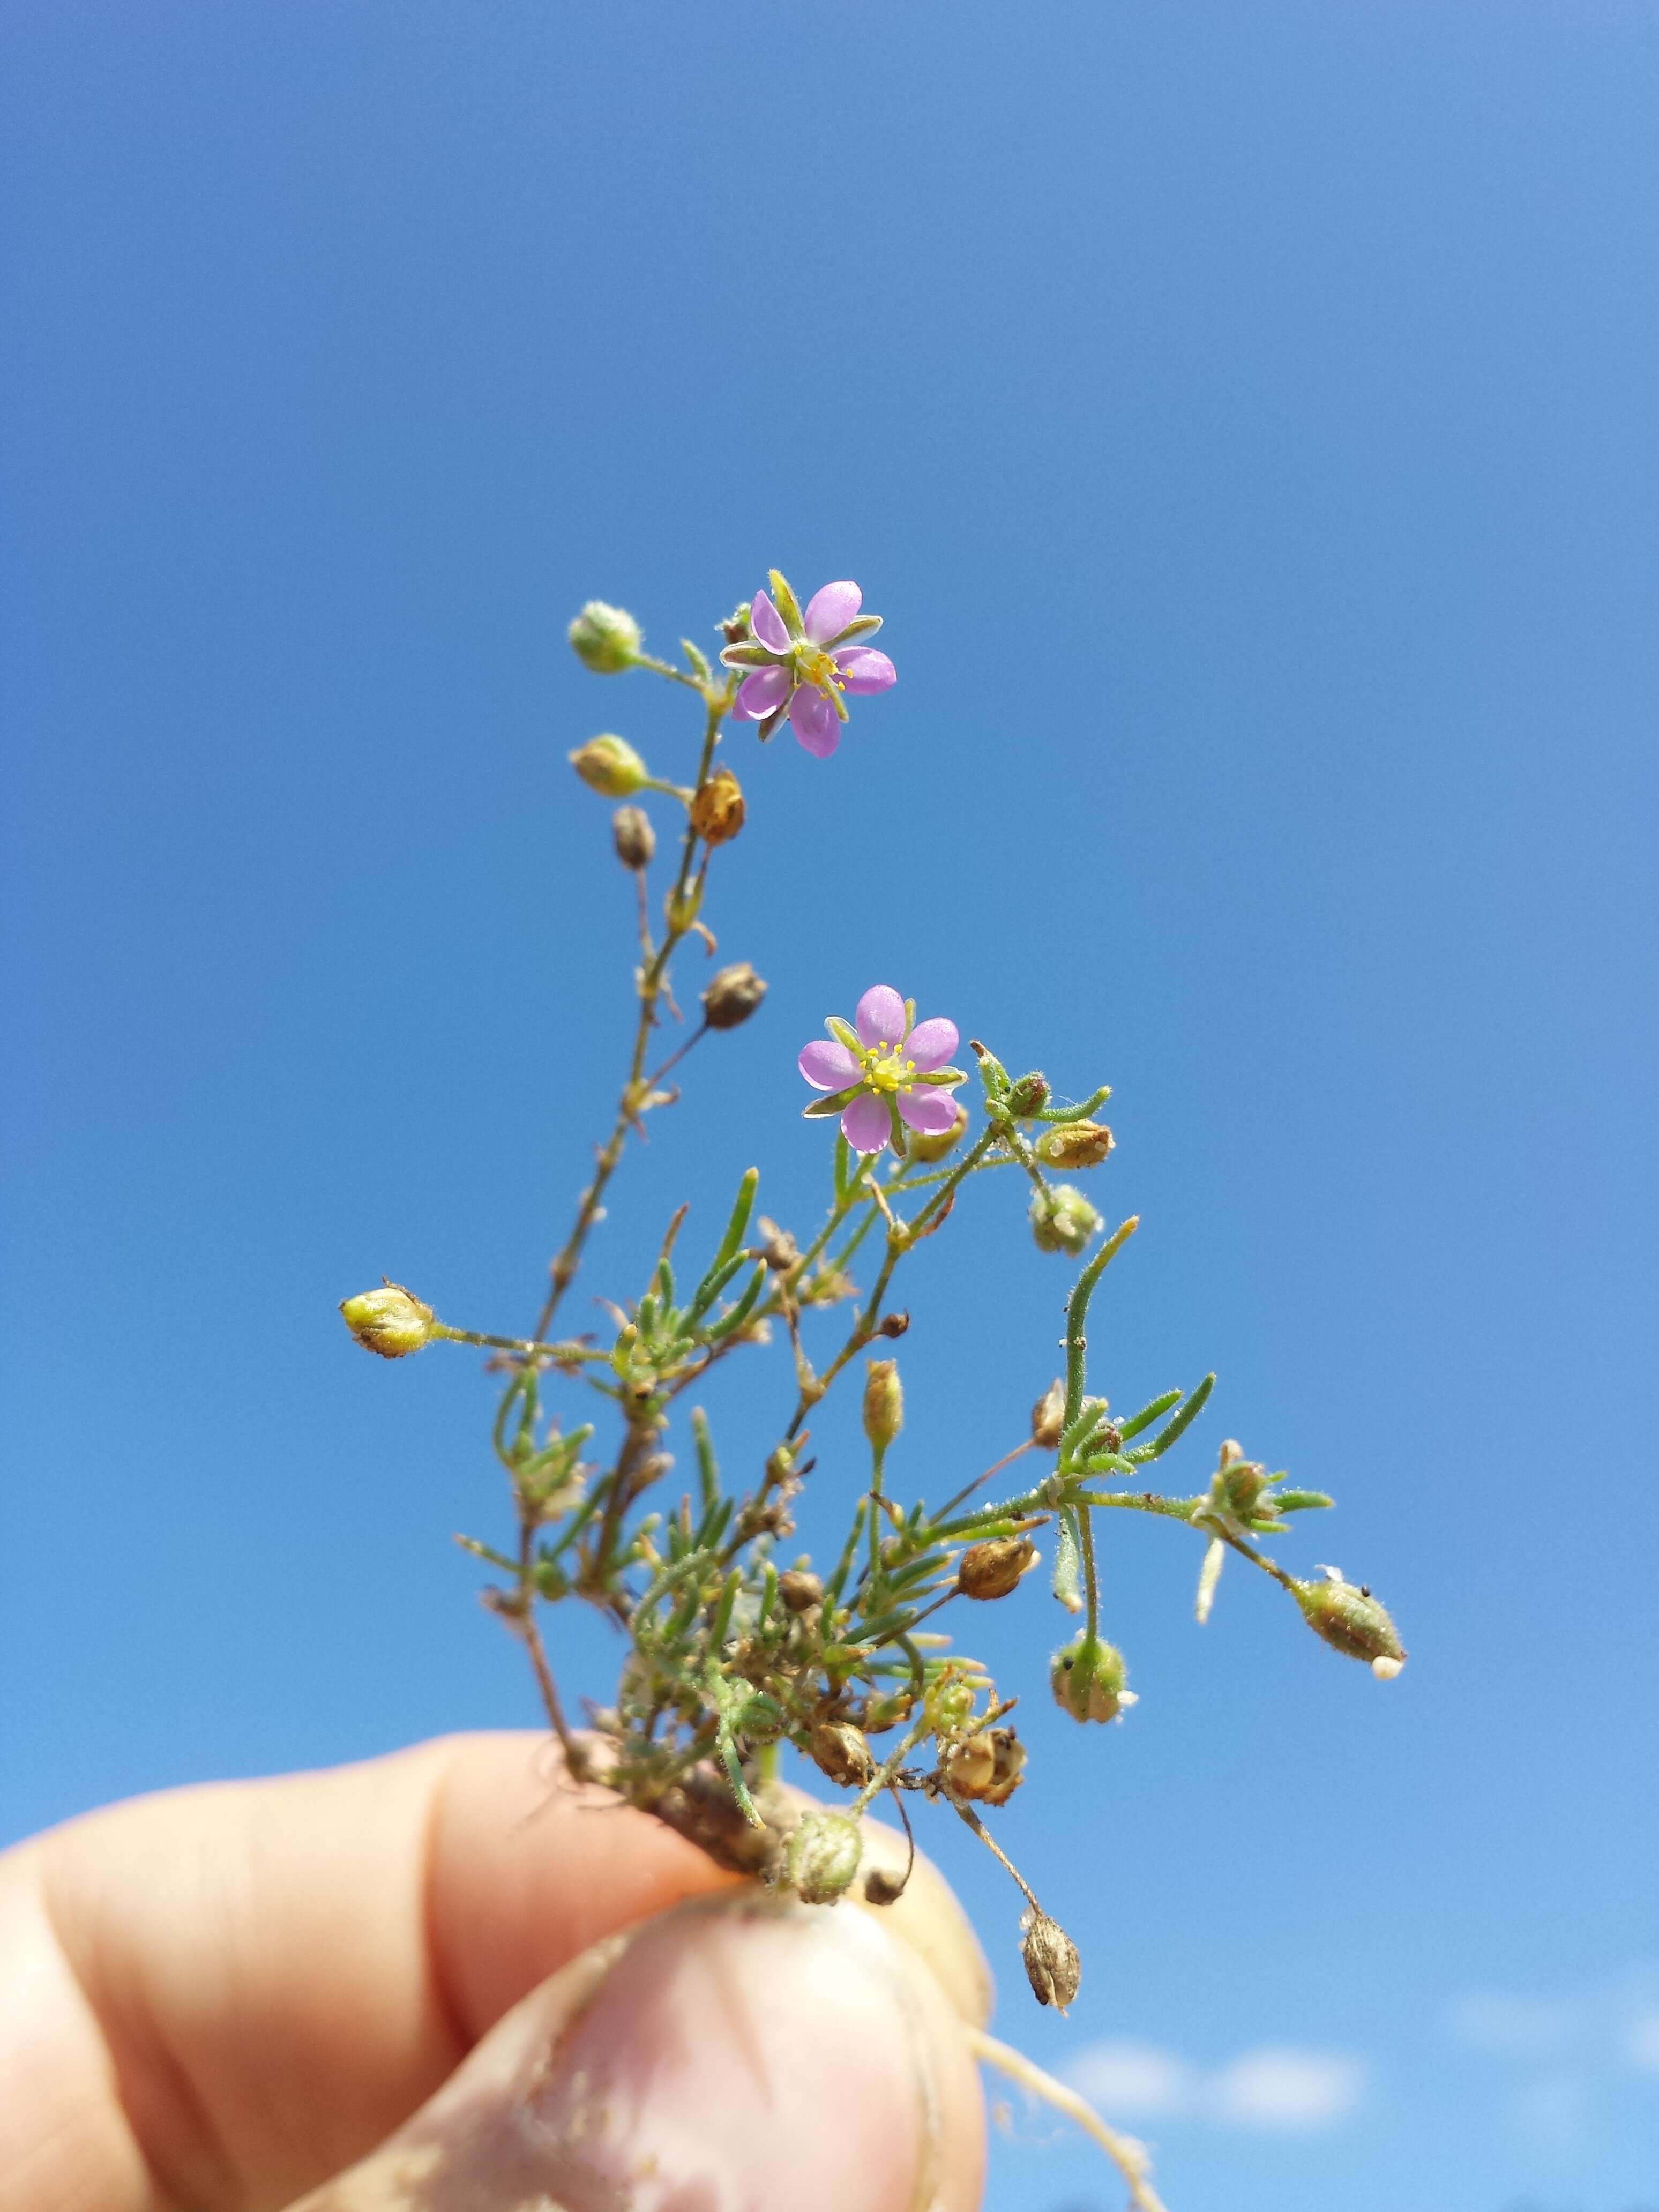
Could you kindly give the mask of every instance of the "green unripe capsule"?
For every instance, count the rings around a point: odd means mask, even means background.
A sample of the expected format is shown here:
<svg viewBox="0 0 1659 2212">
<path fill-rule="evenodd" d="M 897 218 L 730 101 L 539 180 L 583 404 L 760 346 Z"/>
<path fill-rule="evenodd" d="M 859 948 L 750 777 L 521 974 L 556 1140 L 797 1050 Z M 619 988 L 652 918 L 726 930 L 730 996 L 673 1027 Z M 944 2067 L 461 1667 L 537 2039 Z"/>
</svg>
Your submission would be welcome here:
<svg viewBox="0 0 1659 2212">
<path fill-rule="evenodd" d="M 1056 1704 L 1079 1722 L 1110 1723 L 1137 1699 L 1126 1687 L 1127 1670 L 1121 1653 L 1108 1641 L 1085 1633 L 1054 1654 L 1051 1665 L 1051 1686 Z"/>
<path fill-rule="evenodd" d="M 432 1340 L 435 1318 L 433 1310 L 404 1288 L 388 1280 L 380 1288 L 343 1301 L 339 1310 L 351 1334 L 364 1348 L 386 1358 L 401 1358 L 422 1348 Z"/>
<path fill-rule="evenodd" d="M 1102 1215 L 1075 1186 L 1060 1184 L 1035 1194 L 1028 1213 L 1034 1239 L 1040 1250 L 1079 1255 L 1102 1224 Z"/>
<path fill-rule="evenodd" d="M 569 754 L 569 761 L 582 781 L 604 798 L 626 800 L 646 786 L 650 775 L 641 756 L 625 739 L 613 733 L 601 733 Z"/>
<path fill-rule="evenodd" d="M 861 1836 L 858 1822 L 842 1814 L 819 1811 L 805 1816 L 789 1837 L 785 1853 L 785 1880 L 805 1904 L 832 1905 L 848 1889 L 857 1873 L 861 1856 Z"/>
<path fill-rule="evenodd" d="M 1350 1584 L 1334 1570 L 1326 1569 L 1326 1581 L 1295 1583 L 1294 1596 L 1310 1627 L 1332 1649 L 1369 1663 L 1379 1680 L 1391 1680 L 1400 1673 L 1407 1657 L 1387 1609 L 1363 1586 Z"/>
<path fill-rule="evenodd" d="M 625 611 L 595 599 L 586 604 L 568 630 L 568 640 L 578 658 L 593 672 L 608 674 L 624 672 L 633 665 L 641 641 L 641 632 L 634 617 Z"/>
</svg>

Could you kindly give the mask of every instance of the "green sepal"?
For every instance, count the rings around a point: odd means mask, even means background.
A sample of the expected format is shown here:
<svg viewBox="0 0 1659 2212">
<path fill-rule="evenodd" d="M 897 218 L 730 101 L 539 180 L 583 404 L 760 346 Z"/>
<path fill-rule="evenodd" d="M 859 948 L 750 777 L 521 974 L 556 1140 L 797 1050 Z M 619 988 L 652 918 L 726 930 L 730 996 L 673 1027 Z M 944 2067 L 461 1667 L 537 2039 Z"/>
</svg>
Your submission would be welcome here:
<svg viewBox="0 0 1659 2212">
<path fill-rule="evenodd" d="M 964 1071 L 948 1066 L 941 1069 L 919 1073 L 907 1079 L 910 1084 L 936 1086 L 948 1086 L 959 1085 L 967 1079 Z"/>
<path fill-rule="evenodd" d="M 1274 1494 L 1273 1503 L 1280 1513 L 1334 1507 L 1334 1500 L 1328 1495 L 1316 1491 L 1302 1490 L 1284 1490 Z"/>
<path fill-rule="evenodd" d="M 786 657 L 759 643 L 744 643 L 727 647 L 721 651 L 720 657 L 722 664 L 727 667 L 753 670 L 784 665 Z"/>
<path fill-rule="evenodd" d="M 775 568 L 769 571 L 774 605 L 793 636 L 801 638 L 805 634 L 802 611 L 791 586 L 781 572 Z"/>
<path fill-rule="evenodd" d="M 860 1094 L 863 1085 L 854 1085 L 842 1091 L 818 1098 L 802 1109 L 803 1118 L 822 1118 L 838 1115 Z"/>
<path fill-rule="evenodd" d="M 883 618 L 878 616 L 861 614 L 855 617 L 830 640 L 826 649 L 834 649 L 874 635 L 883 626 Z"/>
</svg>

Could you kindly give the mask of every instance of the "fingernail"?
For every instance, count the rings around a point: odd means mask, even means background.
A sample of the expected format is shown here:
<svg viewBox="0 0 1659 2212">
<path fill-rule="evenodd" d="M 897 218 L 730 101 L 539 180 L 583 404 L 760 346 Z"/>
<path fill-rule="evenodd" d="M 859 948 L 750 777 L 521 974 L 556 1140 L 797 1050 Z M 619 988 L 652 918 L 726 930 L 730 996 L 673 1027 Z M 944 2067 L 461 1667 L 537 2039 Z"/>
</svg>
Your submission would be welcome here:
<svg viewBox="0 0 1659 2212">
<path fill-rule="evenodd" d="M 861 1912 L 729 1898 L 682 1907 L 639 1932 L 546 2061 L 518 2115 L 520 2143 L 537 2136 L 549 2188 L 568 2212 L 915 2212 L 931 2203 L 939 2114 L 926 2033 L 911 1983 L 887 1936 Z"/>
</svg>

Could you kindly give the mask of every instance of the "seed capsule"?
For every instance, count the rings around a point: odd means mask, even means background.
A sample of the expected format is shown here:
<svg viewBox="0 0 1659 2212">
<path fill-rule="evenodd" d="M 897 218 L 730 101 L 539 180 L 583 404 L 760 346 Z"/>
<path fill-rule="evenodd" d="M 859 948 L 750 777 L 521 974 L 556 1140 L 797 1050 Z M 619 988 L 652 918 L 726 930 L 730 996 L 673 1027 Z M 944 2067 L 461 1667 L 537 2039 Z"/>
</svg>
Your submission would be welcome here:
<svg viewBox="0 0 1659 2212">
<path fill-rule="evenodd" d="M 613 843 L 619 860 L 629 870 L 637 872 L 648 866 L 654 857 L 656 841 L 649 818 L 640 807 L 625 805 L 617 809 L 612 818 Z"/>
<path fill-rule="evenodd" d="M 823 1593 L 823 1583 L 816 1574 L 799 1570 L 788 1570 L 780 1575 L 778 1587 L 781 1601 L 789 1612 L 799 1613 L 821 1602 Z"/>
<path fill-rule="evenodd" d="M 1011 1593 L 1036 1557 L 1036 1547 L 1028 1536 L 987 1540 L 971 1546 L 964 1552 L 958 1565 L 957 1586 L 962 1595 L 972 1600 L 988 1601 L 1000 1598 Z"/>
<path fill-rule="evenodd" d="M 875 1771 L 875 1761 L 862 1730 L 847 1722 L 820 1722 L 813 1726 L 809 1741 L 809 1752 L 816 1765 L 831 1780 L 843 1786 L 860 1787 L 869 1781 Z"/>
<path fill-rule="evenodd" d="M 844 1893 L 856 1875 L 861 1855 L 861 1838 L 858 1822 L 844 1815 L 823 1811 L 806 1814 L 790 1835 L 785 1851 L 785 1879 L 806 1904 L 834 1904 Z"/>
<path fill-rule="evenodd" d="M 1064 1251 L 1074 1256 L 1081 1254 L 1103 1222 L 1099 1212 L 1076 1187 L 1062 1183 L 1035 1194 L 1028 1212 L 1033 1236 L 1039 1249 L 1048 1252 Z"/>
<path fill-rule="evenodd" d="M 1306 1620 L 1318 1636 L 1335 1650 L 1370 1663 L 1379 1680 L 1393 1680 L 1403 1668 L 1407 1656 L 1387 1609 L 1364 1589 L 1346 1583 L 1334 1570 L 1326 1569 L 1327 1581 L 1297 1582 L 1293 1593 Z"/>
<path fill-rule="evenodd" d="M 1076 1948 L 1058 1923 L 1032 1906 L 1022 1916 L 1022 1957 L 1033 1992 L 1041 2004 L 1053 2007 L 1063 2014 L 1076 1996 L 1080 1984 L 1080 1958 Z"/>
<path fill-rule="evenodd" d="M 730 964 L 717 971 L 701 996 L 706 1020 L 709 1028 L 720 1030 L 732 1029 L 747 1020 L 760 1006 L 767 992 L 767 985 L 748 962 Z"/>
<path fill-rule="evenodd" d="M 1032 1443 L 1042 1449 L 1051 1450 L 1058 1449 L 1063 1431 L 1066 1395 L 1064 1384 L 1057 1377 L 1031 1409 L 1030 1429 Z"/>
<path fill-rule="evenodd" d="M 914 1160 L 933 1164 L 944 1158 L 955 1146 L 968 1126 L 969 1116 L 965 1107 L 958 1098 L 953 1101 L 956 1118 L 942 1130 L 930 1134 L 908 1129 L 906 1136 L 906 1151 Z"/>
<path fill-rule="evenodd" d="M 885 1450 L 902 1430 L 903 1408 L 902 1391 L 896 1361 L 872 1359 L 867 1363 L 868 1371 L 862 1407 L 863 1426 L 867 1439 L 878 1450 Z"/>
<path fill-rule="evenodd" d="M 642 639 L 639 625 L 629 612 L 596 599 L 586 603 L 568 629 L 568 641 L 580 659 L 592 672 L 605 674 L 623 672 L 634 664 Z"/>
<path fill-rule="evenodd" d="M 1055 1703 L 1080 1722 L 1110 1723 L 1137 1699 L 1126 1687 L 1127 1672 L 1121 1652 L 1103 1638 L 1089 1637 L 1086 1632 L 1054 1654 L 1051 1667 L 1051 1685 Z"/>
<path fill-rule="evenodd" d="M 744 799 L 737 777 L 723 766 L 696 791 L 690 809 L 690 824 L 696 834 L 712 848 L 732 840 L 743 828 L 745 817 Z"/>
<path fill-rule="evenodd" d="M 979 1732 L 954 1747 L 945 1763 L 945 1778 L 959 1796 L 998 1806 L 1006 1803 L 1022 1781 L 1026 1753 L 1012 1729 L 994 1729 Z"/>
<path fill-rule="evenodd" d="M 422 1348 L 433 1339 L 434 1311 L 402 1286 L 387 1281 L 380 1288 L 343 1300 L 339 1310 L 350 1332 L 362 1347 L 386 1358 L 401 1358 Z"/>
<path fill-rule="evenodd" d="M 1048 1127 L 1036 1140 L 1036 1152 L 1045 1164 L 1063 1170 L 1085 1169 L 1103 1162 L 1114 1148 L 1115 1140 L 1109 1127 L 1085 1121 Z"/>
<path fill-rule="evenodd" d="M 649 772 L 637 750 L 622 737 L 608 732 L 598 735 L 568 756 L 580 781 L 600 795 L 613 799 L 628 799 L 643 787 L 649 779 Z"/>
</svg>

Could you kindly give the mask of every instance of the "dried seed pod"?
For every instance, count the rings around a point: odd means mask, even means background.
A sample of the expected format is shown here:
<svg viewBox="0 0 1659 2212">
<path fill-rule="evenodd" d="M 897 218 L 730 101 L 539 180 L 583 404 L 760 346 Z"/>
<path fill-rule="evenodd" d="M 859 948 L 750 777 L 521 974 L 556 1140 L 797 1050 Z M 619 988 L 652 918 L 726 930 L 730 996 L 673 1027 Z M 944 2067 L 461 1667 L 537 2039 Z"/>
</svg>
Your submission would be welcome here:
<svg viewBox="0 0 1659 2212">
<path fill-rule="evenodd" d="M 1103 1161 L 1114 1148 L 1115 1141 L 1110 1129 L 1103 1124 L 1085 1121 L 1049 1127 L 1036 1140 L 1036 1150 L 1041 1161 L 1061 1170 L 1086 1169 Z"/>
<path fill-rule="evenodd" d="M 730 1030 L 745 1022 L 761 1005 L 768 987 L 749 962 L 732 963 L 717 971 L 701 996 L 705 1019 L 709 1028 L 720 1030 Z"/>
<path fill-rule="evenodd" d="M 690 827 L 711 848 L 732 840 L 744 827 L 746 806 L 738 781 L 728 768 L 721 767 L 696 792 L 690 807 Z"/>
<path fill-rule="evenodd" d="M 779 1595 L 786 1608 L 792 1613 L 799 1613 L 821 1602 L 824 1592 L 821 1578 L 811 1572 L 800 1570 L 788 1570 L 779 1576 Z"/>
<path fill-rule="evenodd" d="M 811 1728 L 809 1741 L 810 1754 L 821 1771 L 834 1782 L 846 1787 L 861 1787 L 874 1775 L 876 1764 L 865 1735 L 860 1729 L 848 1722 L 819 1722 Z"/>
<path fill-rule="evenodd" d="M 1032 1443 L 1041 1449 L 1050 1450 L 1058 1449 L 1063 1431 L 1066 1395 L 1064 1383 L 1057 1377 L 1031 1409 L 1030 1429 Z"/>
<path fill-rule="evenodd" d="M 944 1762 L 945 1778 L 959 1796 L 997 1806 L 1006 1803 L 1022 1781 L 1026 1753 L 1011 1728 L 981 1730 L 955 1746 Z"/>
<path fill-rule="evenodd" d="M 618 807 L 612 817 L 613 844 L 620 862 L 635 872 L 648 866 L 655 854 L 655 836 L 649 818 L 641 808 L 629 805 Z"/>
<path fill-rule="evenodd" d="M 1023 1536 L 987 1540 L 969 1547 L 962 1555 L 957 1571 L 957 1587 L 963 1596 L 979 1601 L 996 1600 L 1010 1594 L 1038 1556 L 1030 1538 Z"/>
<path fill-rule="evenodd" d="M 785 1880 L 805 1904 L 835 1904 L 845 1892 L 857 1874 L 863 1844 L 858 1822 L 844 1814 L 815 1811 L 805 1815 L 790 1835 L 785 1854 Z"/>
<path fill-rule="evenodd" d="M 339 1310 L 350 1332 L 362 1347 L 386 1358 L 399 1358 L 422 1349 L 432 1340 L 435 1316 L 432 1310 L 402 1286 L 386 1280 L 380 1288 L 342 1301 Z"/>
<path fill-rule="evenodd" d="M 903 1877 L 877 1868 L 866 1875 L 864 1881 L 862 1895 L 866 1903 L 873 1906 L 884 1907 L 895 1904 L 903 1893 L 906 1885 Z"/>
<path fill-rule="evenodd" d="M 982 1793 L 982 1801 L 995 1807 L 1006 1803 L 1023 1780 L 1027 1755 L 1012 1729 L 991 1730 L 994 1757 L 994 1767 L 990 1786 Z"/>
<path fill-rule="evenodd" d="M 1080 1982 L 1080 1958 L 1076 1948 L 1060 1925 L 1033 1906 L 1022 1917 L 1022 1957 L 1033 1992 L 1041 2004 L 1051 2006 L 1064 2014 L 1077 1995 Z"/>
</svg>

